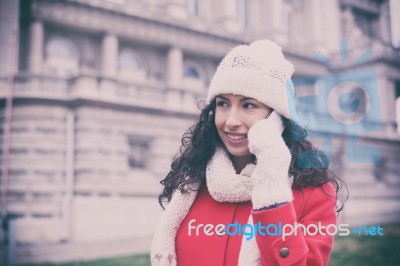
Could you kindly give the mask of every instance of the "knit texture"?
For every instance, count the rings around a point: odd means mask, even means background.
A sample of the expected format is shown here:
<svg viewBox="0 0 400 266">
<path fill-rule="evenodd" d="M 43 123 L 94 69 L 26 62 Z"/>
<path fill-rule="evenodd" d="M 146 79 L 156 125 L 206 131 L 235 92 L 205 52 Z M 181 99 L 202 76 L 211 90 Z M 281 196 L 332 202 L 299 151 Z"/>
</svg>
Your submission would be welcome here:
<svg viewBox="0 0 400 266">
<path fill-rule="evenodd" d="M 260 192 L 254 193 L 255 188 L 255 184 L 259 185 L 262 178 L 266 178 L 266 173 L 263 173 L 262 168 L 265 164 L 258 165 L 249 164 L 242 170 L 240 174 L 236 174 L 234 167 L 225 148 L 218 147 L 214 155 L 207 165 L 206 172 L 206 180 L 208 189 L 212 198 L 219 202 L 242 202 L 250 200 L 254 202 L 260 202 L 265 199 L 264 194 L 269 194 L 270 189 L 263 185 Z M 187 193 L 183 194 L 179 191 L 175 192 L 170 202 L 166 208 L 158 225 L 153 240 L 151 250 L 151 262 L 153 266 L 158 265 L 164 266 L 177 265 L 175 245 L 175 239 L 179 228 L 182 222 L 188 213 L 197 196 L 197 191 L 193 191 L 196 187 L 192 187 Z M 256 239 L 246 240 L 244 234 L 241 246 L 238 265 L 243 266 L 259 265 L 260 255 L 256 241 Z M 280 195 L 280 191 L 274 191 L 272 195 Z M 249 223 L 252 224 L 252 217 L 250 213 L 249 218 Z M 267 198 L 266 204 L 272 200 Z M 259 199 L 254 199 L 254 197 L 259 197 Z M 276 187 L 271 188 L 276 190 Z M 289 199 L 286 196 L 285 200 Z"/>
<path fill-rule="evenodd" d="M 240 175 L 236 174 L 234 167 L 230 159 L 226 154 L 225 150 L 221 148 L 217 149 L 216 150 L 215 154 L 210 161 L 206 169 L 206 179 L 209 192 L 213 199 L 219 202 L 239 202 L 251 200 L 251 192 L 253 187 L 250 170 L 254 170 L 254 164 L 248 164 L 242 171 Z"/>
<path fill-rule="evenodd" d="M 276 124 L 280 119 L 274 111 L 270 118 L 257 121 L 250 129 L 248 133 L 249 148 L 250 152 L 257 156 L 257 165 L 252 175 L 253 188 L 252 193 L 252 197 L 253 209 L 260 209 L 278 203 L 288 202 L 292 201 L 291 181 L 288 173 L 291 160 L 291 154 L 282 137 L 282 129 L 281 124 Z"/>
<path fill-rule="evenodd" d="M 293 65 L 285 59 L 280 46 L 269 40 L 260 40 L 254 42 L 249 45 L 240 45 L 232 49 L 223 59 L 217 69 L 211 81 L 207 98 L 209 104 L 218 94 L 230 94 L 241 95 L 253 98 L 267 105 L 286 117 L 291 118 L 295 117 L 294 112 L 293 101 L 288 99 L 294 96 L 294 88 L 291 79 L 294 69 Z"/>
<path fill-rule="evenodd" d="M 183 194 L 179 191 L 175 192 L 171 200 L 163 214 L 156 230 L 155 236 L 152 243 L 151 252 L 151 259 L 152 265 L 169 266 L 177 266 L 175 246 L 175 237 L 181 223 L 187 214 L 196 197 L 196 191 L 192 191 L 188 188 L 190 192 Z M 195 185 L 192 189 L 198 189 Z"/>
<path fill-rule="evenodd" d="M 242 202 L 250 200 L 252 188 L 251 174 L 254 169 L 254 165 L 250 164 L 246 166 L 240 174 L 236 173 L 227 153 L 223 148 L 219 147 L 210 161 L 207 166 L 206 173 L 206 178 L 207 186 L 213 199 L 220 202 Z M 177 264 L 176 258 L 175 241 L 176 235 L 180 225 L 186 216 L 196 197 L 197 191 L 190 190 L 183 195 L 180 191 L 176 191 L 162 216 L 161 220 L 156 229 L 151 248 L 151 262 L 153 266 L 171 266 Z M 244 266 L 258 265 L 250 262 L 259 261 L 259 257 L 252 257 L 248 255 L 259 255 L 259 252 L 253 252 L 250 254 L 241 254 L 243 250 L 248 251 L 249 247 L 256 247 L 255 238 L 247 241 L 243 235 L 242 245 L 239 257 L 242 261 L 237 265 Z M 251 244 L 245 242 L 255 242 Z M 244 244 L 247 248 L 243 249 Z"/>
</svg>

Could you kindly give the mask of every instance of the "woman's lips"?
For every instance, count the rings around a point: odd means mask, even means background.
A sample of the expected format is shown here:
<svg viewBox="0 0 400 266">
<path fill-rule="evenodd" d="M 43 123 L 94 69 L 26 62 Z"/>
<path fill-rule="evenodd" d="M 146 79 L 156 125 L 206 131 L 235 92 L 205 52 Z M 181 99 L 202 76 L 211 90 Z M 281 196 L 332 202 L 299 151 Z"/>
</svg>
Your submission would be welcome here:
<svg viewBox="0 0 400 266">
<path fill-rule="evenodd" d="M 230 133 L 226 132 L 225 131 L 226 138 L 229 144 L 236 146 L 241 145 L 247 142 L 247 134 Z"/>
</svg>

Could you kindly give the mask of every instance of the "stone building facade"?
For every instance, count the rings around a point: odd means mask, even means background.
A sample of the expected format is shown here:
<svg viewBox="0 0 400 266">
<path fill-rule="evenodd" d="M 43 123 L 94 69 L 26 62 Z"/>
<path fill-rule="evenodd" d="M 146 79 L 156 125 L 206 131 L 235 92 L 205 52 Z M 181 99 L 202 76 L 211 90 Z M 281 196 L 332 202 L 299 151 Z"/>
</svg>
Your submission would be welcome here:
<svg viewBox="0 0 400 266">
<path fill-rule="evenodd" d="M 0 97 L 2 132 L 2 196 L 7 189 L 7 209 L 2 204 L 3 220 L 7 220 L 8 229 L 1 234 L 8 237 L 8 252 L 0 254 L 16 264 L 66 261 L 125 255 L 148 251 L 150 240 L 161 211 L 156 198 L 161 189 L 158 182 L 168 172 L 172 158 L 178 152 L 181 136 L 196 120 L 198 115 L 197 103 L 205 97 L 207 87 L 220 60 L 233 46 L 262 38 L 272 39 L 284 47 L 285 55 L 296 66 L 295 80 L 368 70 L 374 71 L 380 117 L 362 125 L 366 129 L 359 131 L 356 142 L 374 146 L 380 153 L 378 161 L 362 144 L 349 147 L 347 140 L 355 132 L 346 132 L 346 128 L 332 126 L 326 116 L 322 96 L 312 100 L 299 101 L 299 114 L 317 119 L 309 127 L 311 139 L 331 154 L 335 170 L 347 182 L 351 195 L 341 219 L 347 223 L 359 224 L 400 220 L 400 210 L 398 206 L 400 139 L 397 131 L 396 100 L 400 95 L 400 62 L 399 49 L 393 46 L 391 18 L 394 14 L 389 1 L 331 0 L 147 0 L 32 0 L 28 1 L 1 1 L 0 48 Z M 372 51 L 371 56 L 355 65 L 350 64 L 333 67 L 340 59 L 339 42 L 341 38 L 347 39 L 346 60 L 353 63 L 366 51 Z M 314 104 L 321 106 L 321 114 L 309 113 Z M 380 124 L 380 130 L 369 132 L 368 128 Z M 366 159 L 354 164 L 350 158 Z M 8 104 L 12 98 L 12 109 Z"/>
</svg>

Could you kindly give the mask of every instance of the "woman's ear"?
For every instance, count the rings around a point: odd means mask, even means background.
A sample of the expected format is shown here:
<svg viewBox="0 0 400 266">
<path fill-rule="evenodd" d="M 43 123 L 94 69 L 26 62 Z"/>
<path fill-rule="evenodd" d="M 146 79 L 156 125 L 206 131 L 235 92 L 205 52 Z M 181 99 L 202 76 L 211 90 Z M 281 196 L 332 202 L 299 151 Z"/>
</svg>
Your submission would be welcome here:
<svg viewBox="0 0 400 266">
<path fill-rule="evenodd" d="M 272 112 L 267 119 L 271 119 L 277 126 L 279 130 L 279 131 L 281 135 L 284 129 L 284 127 L 281 115 L 275 111 L 273 110 Z"/>
</svg>

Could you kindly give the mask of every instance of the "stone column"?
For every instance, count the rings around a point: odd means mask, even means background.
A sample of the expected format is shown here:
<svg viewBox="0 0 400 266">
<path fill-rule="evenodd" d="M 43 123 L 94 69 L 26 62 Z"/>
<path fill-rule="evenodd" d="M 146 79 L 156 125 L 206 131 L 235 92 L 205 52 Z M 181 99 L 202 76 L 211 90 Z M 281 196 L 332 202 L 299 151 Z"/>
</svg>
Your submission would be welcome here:
<svg viewBox="0 0 400 266">
<path fill-rule="evenodd" d="M 395 83 L 391 80 L 385 75 L 381 75 L 377 77 L 377 81 L 380 107 L 382 123 L 384 128 L 385 133 L 391 135 L 396 131 L 395 126 L 396 119 L 395 106 L 396 102 L 395 95 Z"/>
<path fill-rule="evenodd" d="M 105 97 L 103 98 L 109 99 L 113 98 L 116 94 L 116 83 L 114 79 L 117 73 L 118 55 L 118 41 L 117 37 L 113 35 L 108 34 L 104 36 L 102 44 L 102 54 L 101 52 L 102 60 L 102 72 L 103 78 L 100 83 L 99 87 L 100 93 L 100 97 Z"/>
<path fill-rule="evenodd" d="M 19 39 L 17 31 L 20 28 L 19 23 L 19 1 L 0 1 L 0 63 L 0 75 L 2 76 L 9 73 L 16 73 L 18 70 L 18 63 L 17 65 L 19 54 Z"/>
<path fill-rule="evenodd" d="M 28 68 L 29 72 L 37 74 L 41 73 L 43 69 L 43 61 L 44 39 L 44 30 L 43 23 L 40 21 L 34 21 L 30 26 L 30 46 L 29 53 Z"/>
<path fill-rule="evenodd" d="M 387 85 L 386 92 L 386 100 L 385 102 L 390 104 L 383 104 L 386 108 L 387 118 L 388 122 L 387 129 L 390 133 L 396 132 L 396 125 L 399 121 L 400 117 L 397 117 L 396 111 L 400 109 L 395 108 L 400 106 L 400 102 L 396 97 L 396 81 L 393 79 L 388 78 L 387 76 L 385 80 Z"/>
<path fill-rule="evenodd" d="M 385 2 L 381 4 L 380 9 L 380 13 L 378 23 L 379 32 L 379 36 L 385 43 L 389 43 L 391 40 L 391 34 L 390 29 L 391 31 L 391 24 L 390 20 L 395 21 L 393 17 L 391 16 L 389 2 Z M 392 24 L 393 25 L 392 27 L 399 27 L 396 25 Z M 399 7 L 400 9 L 400 4 Z"/>
<path fill-rule="evenodd" d="M 181 89 L 182 85 L 183 62 L 183 54 L 181 50 L 177 48 L 172 48 L 168 51 L 167 58 L 167 81 L 168 87 L 176 89 Z"/>
<path fill-rule="evenodd" d="M 61 218 L 63 226 L 62 229 L 61 236 L 63 240 L 69 240 L 71 236 L 72 222 L 72 209 L 74 190 L 74 182 L 75 178 L 74 174 L 75 150 L 75 116 L 74 111 L 68 110 L 66 116 L 65 125 L 66 129 L 65 164 L 65 189 L 62 198 L 62 207 Z"/>
<path fill-rule="evenodd" d="M 389 7 L 391 30 L 390 35 L 391 33 L 391 40 L 393 45 L 397 47 L 400 47 L 400 19 L 398 15 L 398 11 L 400 8 L 400 2 L 395 0 L 390 0 Z"/>
<path fill-rule="evenodd" d="M 212 0 L 203 0 L 200 5 L 200 13 L 201 17 L 205 18 L 205 22 L 209 24 L 214 18 L 215 14 L 213 14 L 214 10 L 214 4 Z"/>
<path fill-rule="evenodd" d="M 322 46 L 323 38 L 323 28 L 324 24 L 322 18 L 323 14 L 323 10 L 322 1 L 318 0 L 310 0 L 310 9 L 309 16 L 310 14 L 308 28 L 310 31 L 311 36 L 310 41 L 311 41 L 310 45 L 312 45 L 316 48 L 318 49 Z"/>
<path fill-rule="evenodd" d="M 323 34 L 323 38 L 324 46 L 331 51 L 339 51 L 339 41 L 342 37 L 341 28 L 341 24 L 340 3 L 336 1 L 323 1 L 323 10 L 322 19 L 326 18 L 326 28 L 322 29 L 322 33 L 326 32 L 328 34 Z"/>
<path fill-rule="evenodd" d="M 261 17 L 263 13 L 261 4 L 261 0 L 255 0 L 253 1 L 249 1 L 249 5 L 248 8 L 249 12 L 248 16 L 249 20 L 249 28 L 252 30 L 260 31 L 259 30 L 261 24 Z"/>
<path fill-rule="evenodd" d="M 238 32 L 242 29 L 239 23 L 237 8 L 237 1 L 225 0 L 221 0 L 223 1 L 219 1 L 217 10 L 218 10 L 219 19 L 218 19 L 223 25 L 227 31 L 232 32 Z"/>
<path fill-rule="evenodd" d="M 118 40 L 116 36 L 107 34 L 109 35 L 104 36 L 102 44 L 102 54 L 101 52 L 102 59 L 101 63 L 102 69 L 102 74 L 107 77 L 115 77 L 116 73 L 117 73 L 118 55 Z"/>
<path fill-rule="evenodd" d="M 265 34 L 268 38 L 277 42 L 280 44 L 284 44 L 287 40 L 286 31 L 283 26 L 283 19 L 282 15 L 284 15 L 283 10 L 283 5 L 282 0 L 272 0 L 268 1 L 262 1 L 262 8 L 265 12 L 263 14 L 262 19 L 262 26 L 264 29 Z"/>
<path fill-rule="evenodd" d="M 167 104 L 169 108 L 174 109 L 179 109 L 183 108 L 182 97 L 182 91 L 179 91 L 182 89 L 183 69 L 183 55 L 182 51 L 178 48 L 173 47 L 168 51 L 167 58 L 166 76 L 167 86 Z"/>
<path fill-rule="evenodd" d="M 186 8 L 186 4 L 185 0 L 171 0 L 166 3 L 166 10 L 169 15 L 173 17 L 181 19 L 185 19 L 187 16 Z"/>
<path fill-rule="evenodd" d="M 400 134 L 400 97 L 398 97 L 397 99 L 396 97 L 395 104 L 396 120 L 396 124 L 397 130 L 396 128 L 397 134 Z"/>
</svg>

